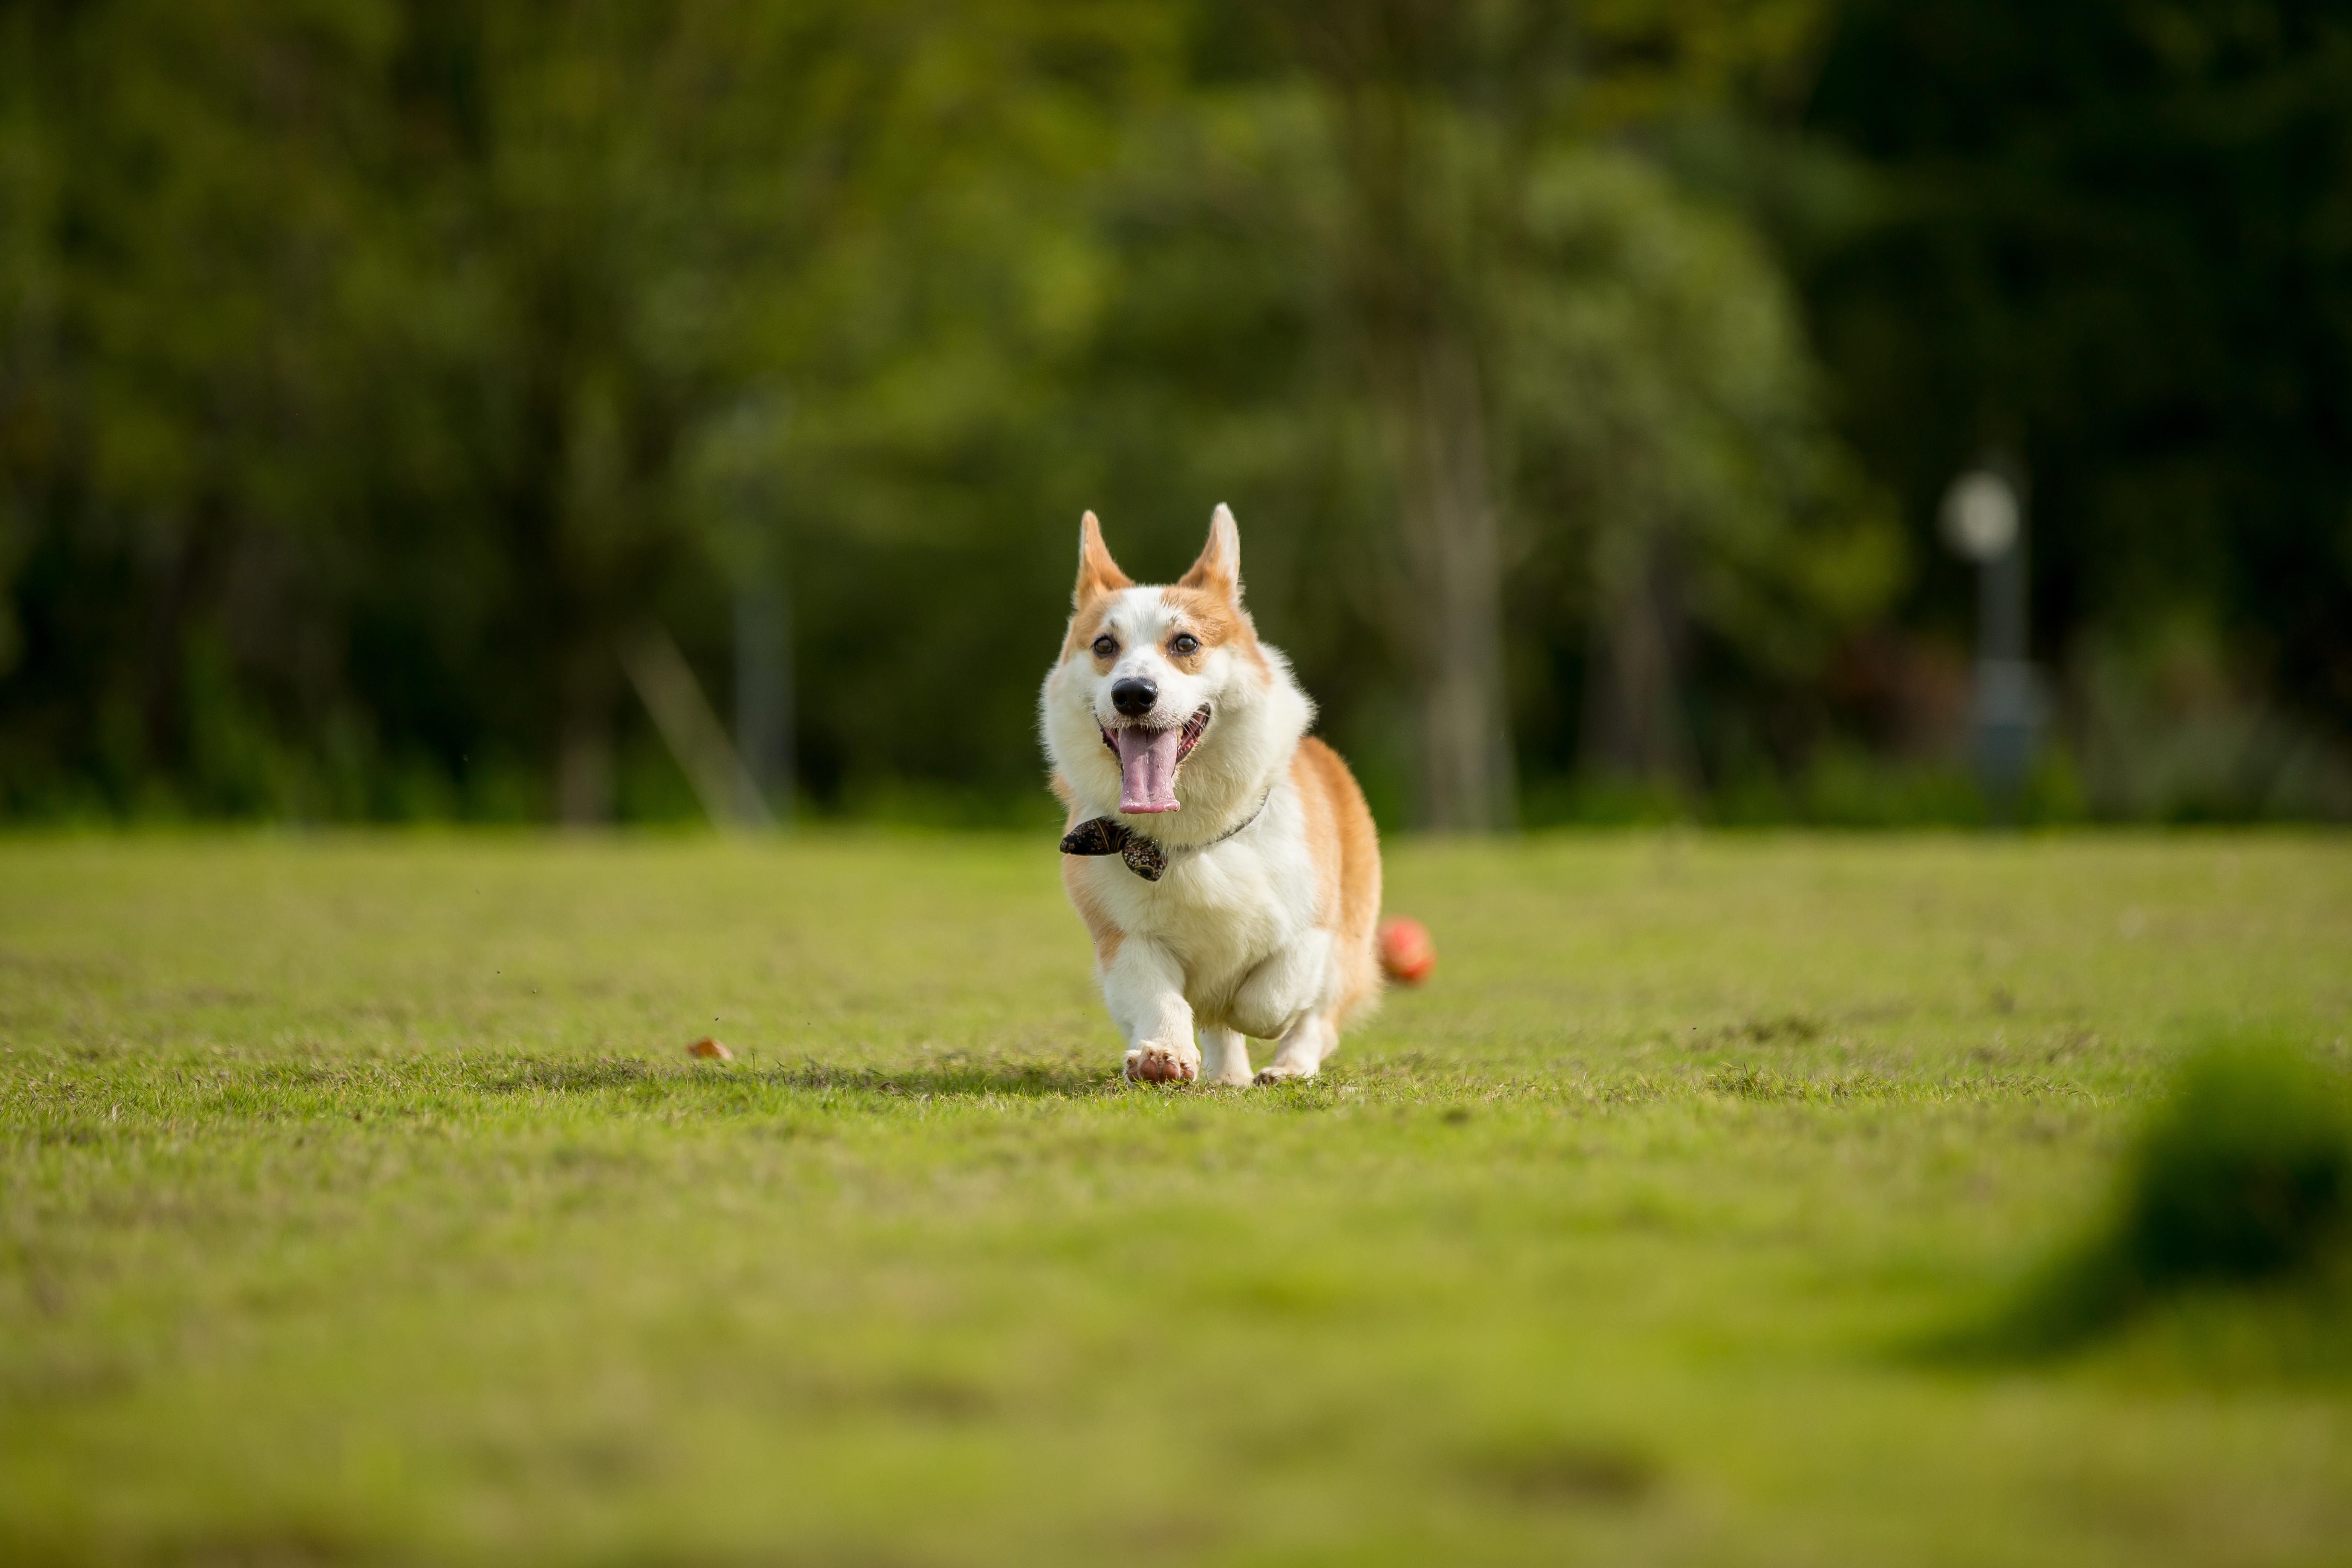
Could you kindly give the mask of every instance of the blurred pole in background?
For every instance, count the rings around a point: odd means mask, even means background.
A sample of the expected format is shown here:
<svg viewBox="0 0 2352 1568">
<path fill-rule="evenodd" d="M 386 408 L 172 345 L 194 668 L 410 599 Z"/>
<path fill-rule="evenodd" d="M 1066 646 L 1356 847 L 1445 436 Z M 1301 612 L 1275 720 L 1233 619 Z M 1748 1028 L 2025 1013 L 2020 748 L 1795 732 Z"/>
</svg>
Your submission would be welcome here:
<svg viewBox="0 0 2352 1568">
<path fill-rule="evenodd" d="M 794 720 L 790 599 L 771 550 L 736 585 L 733 602 L 737 743 L 744 763 L 746 782 L 781 826 L 791 826 L 795 793 Z"/>
<path fill-rule="evenodd" d="M 754 386 L 738 396 L 707 427 L 700 466 L 717 554 L 730 583 L 734 747 L 741 761 L 737 819 L 790 826 L 796 806 L 796 705 L 782 443 L 788 417 L 788 403 L 772 386 Z"/>
<path fill-rule="evenodd" d="M 713 826 L 723 831 L 763 829 L 774 824 L 736 747 L 731 744 L 683 654 L 667 630 L 650 620 L 620 645 L 621 662 Z"/>
<path fill-rule="evenodd" d="M 1959 476 L 1946 494 L 1942 521 L 1948 543 L 1979 567 L 1979 626 L 1975 671 L 1975 752 L 1979 778 L 1996 822 L 2015 822 L 2032 766 L 2040 719 L 2039 697 L 2028 656 L 2027 556 L 2019 486 L 1990 464 Z"/>
</svg>

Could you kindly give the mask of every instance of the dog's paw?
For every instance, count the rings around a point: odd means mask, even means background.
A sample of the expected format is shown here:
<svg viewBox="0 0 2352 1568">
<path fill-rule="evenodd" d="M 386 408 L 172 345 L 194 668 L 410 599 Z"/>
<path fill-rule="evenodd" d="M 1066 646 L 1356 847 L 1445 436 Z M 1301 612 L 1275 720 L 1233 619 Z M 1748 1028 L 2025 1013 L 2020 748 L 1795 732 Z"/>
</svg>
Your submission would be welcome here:
<svg viewBox="0 0 2352 1568">
<path fill-rule="evenodd" d="M 1197 1078 L 1201 1067 L 1197 1050 L 1188 1052 L 1172 1047 L 1147 1044 L 1129 1051 L 1126 1056 L 1125 1075 L 1133 1081 L 1158 1083 L 1192 1082 Z"/>
<path fill-rule="evenodd" d="M 1300 1081 L 1316 1076 L 1316 1068 L 1276 1060 L 1256 1073 L 1253 1081 L 1255 1086 L 1269 1086 L 1287 1082 Z"/>
</svg>

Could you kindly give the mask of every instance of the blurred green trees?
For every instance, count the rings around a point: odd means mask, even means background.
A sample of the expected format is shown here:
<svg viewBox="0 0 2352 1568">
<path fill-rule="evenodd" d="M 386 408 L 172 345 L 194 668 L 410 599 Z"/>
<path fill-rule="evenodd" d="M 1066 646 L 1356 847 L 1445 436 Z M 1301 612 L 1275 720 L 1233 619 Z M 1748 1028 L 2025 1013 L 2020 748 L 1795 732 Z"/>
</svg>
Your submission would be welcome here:
<svg viewBox="0 0 2352 1568">
<path fill-rule="evenodd" d="M 331 815 L 468 810 L 597 819 L 614 809 L 615 731 L 629 712 L 614 650 L 641 621 L 674 618 L 704 653 L 724 646 L 722 574 L 748 552 L 740 534 L 813 514 L 862 540 L 908 534 L 970 543 L 1007 514 L 929 516 L 921 470 L 1004 442 L 1042 347 L 1085 327 L 1085 255 L 1055 213 L 1107 142 L 1100 106 L 1129 97 L 1116 17 L 1007 7 L 582 5 L 504 9 L 348 2 L 315 5 L 110 6 L 13 16 L 9 538 L 20 617 L 5 785 L 17 804 Z M 852 591 L 877 616 L 887 583 Z"/>
<path fill-rule="evenodd" d="M 2324 182 L 2293 173 L 2314 318 L 2304 348 L 2249 364 L 2304 436 L 2231 410 L 2243 440 L 2198 446 L 2196 550 L 2084 546 L 2101 484 L 2168 518 L 2170 491 L 2106 467 L 2111 400 L 2095 377 L 2052 392 L 2032 289 L 1955 238 L 2030 220 L 2020 254 L 2101 258 L 2066 225 L 2098 171 L 2044 167 L 2036 143 L 1951 145 L 1936 37 L 1878 10 L 1784 0 L 1592 5 L 953 0 L 545 4 L 485 9 L 430 0 L 108 0 L 0 8 L 0 814 L 645 817 L 691 807 L 624 676 L 620 649 L 653 627 L 675 636 L 721 711 L 773 637 L 737 636 L 747 605 L 789 605 L 798 789 L 830 808 L 996 813 L 1035 790 L 1031 700 L 1063 615 L 1077 512 L 1095 506 L 1126 563 L 1150 576 L 1180 568 L 1218 499 L 1237 509 L 1260 622 L 1291 651 L 1386 817 L 1475 829 L 1620 795 L 1694 804 L 1735 788 L 1802 812 L 1826 759 L 1936 753 L 1933 689 L 1883 670 L 1936 668 L 1960 601 L 1927 531 L 1944 471 L 1991 441 L 2019 447 L 2034 470 L 2044 618 L 2081 691 L 2133 683 L 2139 623 L 2208 626 L 2238 688 L 2323 777 L 2351 540 L 2342 452 L 2322 450 L 2345 360 L 2325 276 Z M 2279 72 L 2282 135 L 2327 168 L 2326 66 L 2235 43 L 2221 71 Z M 2123 10 L 2083 27 L 2040 102 L 2101 83 L 2098 27 L 2137 37 Z M 2123 699 L 2084 706 L 2072 731 L 2094 751 L 2149 733 Z M 1957 79 L 1990 107 L 2041 66 L 1997 49 Z M 1987 342 L 2013 345 L 1957 400 L 1938 394 Z M 2295 161 L 2252 132 L 2231 143 L 2248 170 Z M 2192 91 L 2167 133 L 2212 141 Z M 2232 485 L 2271 499 L 2242 540 Z M 2007 179 L 1948 178 L 1963 151 Z"/>
</svg>

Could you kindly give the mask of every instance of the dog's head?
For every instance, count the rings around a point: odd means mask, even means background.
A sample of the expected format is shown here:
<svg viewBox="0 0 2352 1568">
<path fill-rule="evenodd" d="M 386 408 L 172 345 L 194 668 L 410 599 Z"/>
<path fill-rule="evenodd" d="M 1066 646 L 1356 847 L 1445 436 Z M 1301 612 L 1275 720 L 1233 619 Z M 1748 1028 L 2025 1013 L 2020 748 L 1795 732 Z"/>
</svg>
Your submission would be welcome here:
<svg viewBox="0 0 2352 1568">
<path fill-rule="evenodd" d="M 1073 614 L 1060 658 L 1045 684 L 1042 710 L 1047 747 L 1059 769 L 1082 795 L 1129 815 L 1176 813 L 1195 801 L 1215 805 L 1262 778 L 1276 745 L 1285 754 L 1304 730 L 1308 711 L 1278 652 L 1261 645 L 1241 599 L 1238 531 L 1230 510 L 1220 504 L 1213 514 L 1206 544 L 1190 570 L 1172 585 L 1138 587 L 1112 559 L 1092 511 L 1083 518 Z"/>
</svg>

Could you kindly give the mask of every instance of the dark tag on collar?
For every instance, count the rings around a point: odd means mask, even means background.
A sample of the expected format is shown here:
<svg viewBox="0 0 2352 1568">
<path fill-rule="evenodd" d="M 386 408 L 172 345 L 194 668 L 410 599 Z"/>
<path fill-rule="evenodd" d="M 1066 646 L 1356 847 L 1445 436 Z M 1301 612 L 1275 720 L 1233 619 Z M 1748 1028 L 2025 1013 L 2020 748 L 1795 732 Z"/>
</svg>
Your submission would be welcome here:
<svg viewBox="0 0 2352 1568">
<path fill-rule="evenodd" d="M 1061 840 L 1060 848 L 1063 854 L 1087 857 L 1118 854 L 1133 874 L 1148 881 L 1158 881 L 1165 869 L 1165 854 L 1155 840 L 1136 833 L 1113 818 L 1099 817 L 1078 824 Z"/>
</svg>

